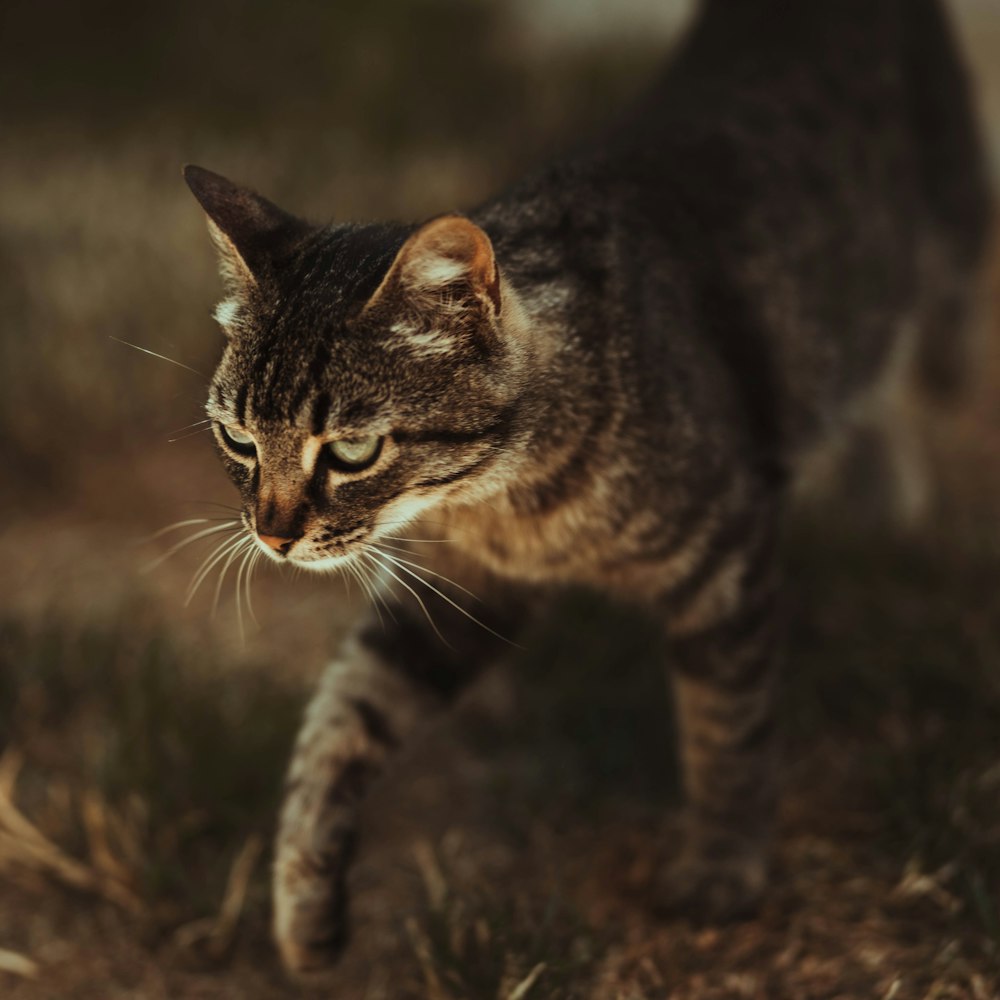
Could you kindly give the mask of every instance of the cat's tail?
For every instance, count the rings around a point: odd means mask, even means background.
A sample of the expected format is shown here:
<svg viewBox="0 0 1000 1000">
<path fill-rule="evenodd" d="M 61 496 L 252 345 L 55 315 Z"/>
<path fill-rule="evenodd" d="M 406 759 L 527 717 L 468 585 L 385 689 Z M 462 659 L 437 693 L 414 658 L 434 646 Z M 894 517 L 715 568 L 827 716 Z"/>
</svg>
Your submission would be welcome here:
<svg viewBox="0 0 1000 1000">
<path fill-rule="evenodd" d="M 984 254 L 975 266 L 943 278 L 939 263 L 932 291 L 924 296 L 912 362 L 912 374 L 915 387 L 930 404 L 950 406 L 965 400 L 974 385 L 981 370 L 994 332 L 990 323 L 989 278 L 983 263 L 997 256 L 995 251 Z M 993 239 L 990 243 L 997 244 L 1000 240 Z"/>
<path fill-rule="evenodd" d="M 971 376 L 983 324 L 976 322 L 977 305 L 982 301 L 982 273 L 992 239 L 994 208 L 985 153 L 976 116 L 974 95 L 954 33 L 940 0 L 908 0 L 903 6 L 902 40 L 909 116 L 928 226 L 921 247 L 921 284 L 923 292 L 913 370 L 920 387 L 933 399 L 946 403 L 962 396 Z"/>
</svg>

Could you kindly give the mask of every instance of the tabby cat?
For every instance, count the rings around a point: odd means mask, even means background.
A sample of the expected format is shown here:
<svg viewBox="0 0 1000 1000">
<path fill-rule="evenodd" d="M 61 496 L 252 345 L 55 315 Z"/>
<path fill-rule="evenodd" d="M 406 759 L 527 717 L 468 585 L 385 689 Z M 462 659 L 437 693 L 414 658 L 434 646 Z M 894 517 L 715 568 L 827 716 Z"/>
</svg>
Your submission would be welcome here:
<svg viewBox="0 0 1000 1000">
<path fill-rule="evenodd" d="M 988 230 L 989 198 L 964 72 L 937 0 L 845 0 L 815 5 L 792 0 L 706 0 L 662 79 L 600 139 L 536 172 L 469 214 L 444 214 L 422 224 L 311 225 L 218 175 L 192 165 L 184 173 L 217 242 L 228 296 L 215 313 L 228 339 L 206 404 L 223 461 L 240 492 L 244 528 L 271 560 L 313 570 L 353 569 L 378 582 L 393 614 L 362 619 L 322 678 L 305 718 L 291 761 L 274 862 L 274 931 L 286 966 L 299 973 L 325 967 L 346 938 L 345 876 L 355 844 L 359 801 L 399 747 L 501 651 L 547 592 L 580 584 L 640 606 L 661 625 L 669 652 L 687 804 L 684 846 L 658 878 L 654 893 L 662 904 L 721 916 L 746 911 L 764 890 L 776 796 L 775 697 L 780 573 L 775 553 L 790 481 L 812 449 L 842 423 L 902 351 L 929 375 L 946 376 Z M 415 550 L 409 538 L 451 541 Z M 488 603 L 472 606 L 465 585 Z"/>
</svg>

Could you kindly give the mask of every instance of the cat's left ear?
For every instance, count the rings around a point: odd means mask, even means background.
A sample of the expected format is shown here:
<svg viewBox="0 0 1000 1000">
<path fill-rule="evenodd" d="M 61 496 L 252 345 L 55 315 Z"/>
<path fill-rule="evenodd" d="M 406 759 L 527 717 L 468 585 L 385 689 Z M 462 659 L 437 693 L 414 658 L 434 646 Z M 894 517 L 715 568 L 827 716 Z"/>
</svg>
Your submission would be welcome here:
<svg viewBox="0 0 1000 1000">
<path fill-rule="evenodd" d="M 188 164 L 183 171 L 184 179 L 208 217 L 209 229 L 220 255 L 220 269 L 229 294 L 238 299 L 245 299 L 250 291 L 266 283 L 272 278 L 276 262 L 311 229 L 308 224 L 280 208 L 262 196 L 204 168 Z"/>
<path fill-rule="evenodd" d="M 393 292 L 402 294 L 431 309 L 447 295 L 451 300 L 475 298 L 496 318 L 500 315 L 502 306 L 500 274 L 490 239 L 482 229 L 465 217 L 450 215 L 436 218 L 425 224 L 410 236 L 399 251 L 387 274 L 365 308 L 370 309 L 384 297 Z"/>
</svg>

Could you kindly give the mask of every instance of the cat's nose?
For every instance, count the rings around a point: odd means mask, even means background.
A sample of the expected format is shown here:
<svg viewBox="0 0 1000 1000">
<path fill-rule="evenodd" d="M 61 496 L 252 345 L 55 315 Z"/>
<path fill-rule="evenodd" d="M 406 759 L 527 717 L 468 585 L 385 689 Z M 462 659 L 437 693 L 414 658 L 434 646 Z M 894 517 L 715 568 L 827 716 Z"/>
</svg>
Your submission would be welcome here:
<svg viewBox="0 0 1000 1000">
<path fill-rule="evenodd" d="M 292 546 L 298 539 L 297 537 L 288 537 L 258 533 L 259 539 L 265 544 L 280 555 L 287 555 Z"/>
</svg>

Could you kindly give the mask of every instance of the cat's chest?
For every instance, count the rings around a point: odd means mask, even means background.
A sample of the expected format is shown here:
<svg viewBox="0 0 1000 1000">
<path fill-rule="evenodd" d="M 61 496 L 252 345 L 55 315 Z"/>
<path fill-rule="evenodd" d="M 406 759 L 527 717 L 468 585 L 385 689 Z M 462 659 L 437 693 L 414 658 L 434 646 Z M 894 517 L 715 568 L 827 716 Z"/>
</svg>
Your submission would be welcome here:
<svg viewBox="0 0 1000 1000">
<path fill-rule="evenodd" d="M 581 496 L 576 502 L 565 503 L 552 510 L 520 509 L 511 502 L 460 509 L 448 515 L 446 530 L 464 556 L 500 576 L 535 584 L 596 582 L 600 580 L 603 569 L 616 550 L 613 512 L 610 507 Z"/>
<path fill-rule="evenodd" d="M 538 583 L 554 582 L 578 576 L 584 561 L 569 526 L 564 524 L 541 522 L 528 518 L 479 513 L 458 518 L 455 524 L 458 545 L 465 556 L 501 576 Z"/>
</svg>

